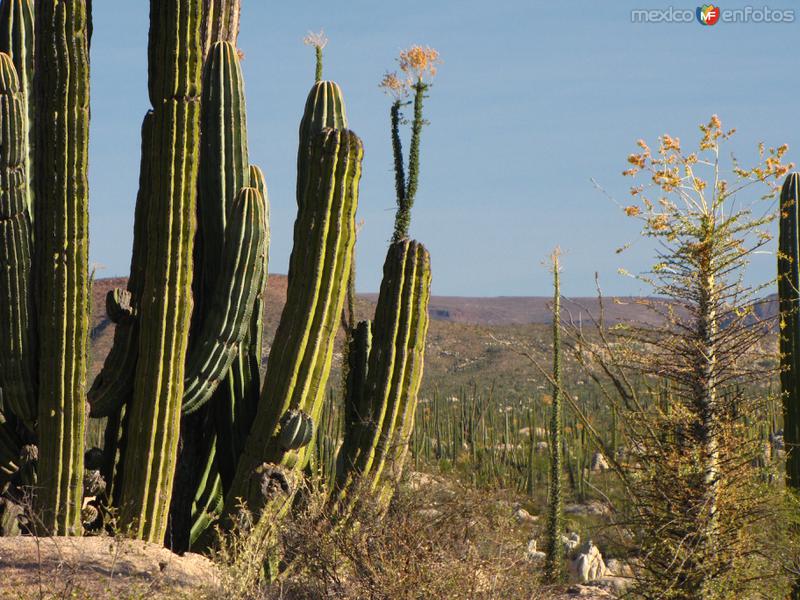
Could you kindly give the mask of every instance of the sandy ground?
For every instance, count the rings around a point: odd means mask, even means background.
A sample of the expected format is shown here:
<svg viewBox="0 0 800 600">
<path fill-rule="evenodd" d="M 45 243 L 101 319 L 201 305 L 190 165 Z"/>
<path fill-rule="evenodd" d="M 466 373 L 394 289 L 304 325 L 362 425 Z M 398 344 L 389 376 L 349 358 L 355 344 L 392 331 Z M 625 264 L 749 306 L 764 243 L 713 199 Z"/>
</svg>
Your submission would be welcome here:
<svg viewBox="0 0 800 600">
<path fill-rule="evenodd" d="M 212 563 L 202 555 L 190 554 L 180 557 L 156 545 L 107 537 L 55 538 L 16 537 L 12 538 L 0 538 L 0 598 L 25 600 L 46 598 L 95 599 L 113 598 L 122 600 L 174 598 L 196 598 L 204 589 L 212 589 L 216 582 L 216 572 Z"/>
</svg>

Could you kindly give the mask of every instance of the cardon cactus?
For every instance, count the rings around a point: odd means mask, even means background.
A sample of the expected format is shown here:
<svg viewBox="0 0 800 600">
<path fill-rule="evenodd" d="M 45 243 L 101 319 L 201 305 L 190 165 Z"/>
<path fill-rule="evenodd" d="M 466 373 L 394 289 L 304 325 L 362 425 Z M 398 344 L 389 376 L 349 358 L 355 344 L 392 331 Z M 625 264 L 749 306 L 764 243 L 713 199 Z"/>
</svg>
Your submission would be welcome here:
<svg viewBox="0 0 800 600">
<path fill-rule="evenodd" d="M 148 241 L 144 284 L 139 309 L 139 345 L 133 392 L 128 417 L 130 430 L 122 476 L 120 511 L 122 523 L 132 527 L 134 535 L 145 540 L 161 542 L 165 536 L 177 454 L 178 437 L 184 382 L 184 366 L 192 307 L 191 286 L 199 153 L 200 92 L 202 51 L 200 33 L 202 11 L 201 0 L 152 0 L 149 45 L 149 93 L 153 111 L 151 171 L 152 184 L 147 217 Z"/>
<path fill-rule="evenodd" d="M 347 128 L 346 110 L 341 89 L 334 81 L 317 81 L 312 87 L 307 97 L 304 111 L 299 128 L 299 137 L 297 167 L 297 200 L 299 204 L 306 195 L 304 188 L 308 177 L 308 164 L 312 157 L 310 149 L 313 138 L 325 128 L 339 129 L 343 130 Z"/>
<path fill-rule="evenodd" d="M 233 518 L 242 499 L 258 517 L 249 538 L 263 557 L 276 520 L 286 513 L 315 446 L 340 318 L 348 292 L 352 295 L 355 224 L 363 148 L 360 139 L 348 128 L 341 91 L 335 83 L 321 80 L 321 62 L 299 126 L 297 213 L 286 300 L 262 387 L 260 374 L 269 235 L 269 209 L 263 172 L 249 163 L 244 92 L 237 45 L 240 0 L 150 0 L 148 92 L 152 107 L 142 123 L 142 151 L 130 275 L 126 289 L 113 290 L 106 296 L 106 313 L 115 326 L 114 345 L 90 391 L 85 393 L 89 304 L 86 159 L 88 155 L 90 0 L 37 0 L 35 12 L 36 78 L 34 74 L 32 0 L 1 0 L 0 19 L 0 81 L 0 389 L 0 486 L 33 487 L 45 530 L 66 535 L 102 526 L 105 503 L 118 508 L 119 524 L 138 538 L 184 549 L 196 543 L 219 513 Z M 403 238 L 390 246 L 375 322 L 376 336 L 371 346 L 369 323 L 357 327 L 351 340 L 346 445 L 343 484 L 379 491 L 398 473 L 406 452 L 422 369 L 430 277 L 428 252 L 419 244 Z M 93 416 L 107 418 L 104 448 L 83 453 L 85 398 Z M 331 480 L 337 424 L 331 411 L 324 420 L 326 472 Z M 37 173 L 35 194 L 26 185 L 31 172 Z"/>
<path fill-rule="evenodd" d="M 8 54 L 0 54 L 0 166 L 0 288 L 0 377 L 0 386 L 4 408 L 23 420 L 32 431 L 37 414 L 36 375 L 35 320 L 32 291 L 32 268 L 33 234 L 27 204 L 24 162 L 27 149 L 27 137 L 24 125 L 24 103 L 14 66 Z"/>
<path fill-rule="evenodd" d="M 22 117 L 24 130 L 27 137 L 27 148 L 24 160 L 25 173 L 27 184 L 26 193 L 30 218 L 33 217 L 34 168 L 35 132 L 33 125 L 34 121 L 33 81 L 34 71 L 34 48 L 35 44 L 34 27 L 34 11 L 33 0 L 4 0 L 0 5 L 0 50 L 11 57 L 18 77 L 21 99 L 25 107 Z"/>
<path fill-rule="evenodd" d="M 203 0 L 203 16 L 201 37 L 203 45 L 203 55 L 204 59 L 215 42 L 223 41 L 235 44 L 238 37 L 241 7 L 240 0 Z"/>
<path fill-rule="evenodd" d="M 418 391 L 423 371 L 425 342 L 428 328 L 428 309 L 431 272 L 428 252 L 420 243 L 410 240 L 404 240 L 390 245 L 384 268 L 384 274 L 373 324 L 371 348 L 367 343 L 368 327 L 360 324 L 353 339 L 357 349 L 353 354 L 354 371 L 347 391 L 348 405 L 346 412 L 348 422 L 338 464 L 337 485 L 334 501 L 340 502 L 340 510 L 346 510 L 358 496 L 358 488 L 373 492 L 382 491 L 379 485 L 384 471 L 390 472 L 389 483 L 393 481 L 402 468 L 413 423 Z M 370 348 L 366 377 L 362 373 L 364 348 Z"/>
<path fill-rule="evenodd" d="M 258 190 L 251 188 L 242 188 L 232 208 L 225 234 L 225 243 L 220 256 L 227 267 L 218 279 L 214 292 L 208 300 L 208 311 L 187 358 L 187 369 L 183 402 L 183 411 L 188 414 L 198 409 L 209 399 L 230 367 L 241 347 L 249 329 L 253 307 L 263 285 L 265 258 L 267 251 L 266 218 L 263 198 Z"/>
<path fill-rule="evenodd" d="M 800 452 L 796 450 L 800 445 L 800 291 L 800 234 L 798 230 L 800 223 L 800 173 L 790 173 L 783 184 L 780 200 L 779 246 L 778 259 L 778 282 L 779 304 L 781 318 L 780 337 L 780 348 L 781 366 L 780 379 L 783 396 L 784 422 L 784 437 L 787 447 L 793 451 L 787 452 L 786 473 L 787 484 L 796 490 L 800 490 Z"/>
<path fill-rule="evenodd" d="M 204 78 L 202 127 L 204 132 L 201 154 L 201 174 L 199 186 L 199 216 L 198 241 L 202 258 L 197 266 L 195 324 L 191 340 L 192 350 L 187 360 L 187 379 L 183 403 L 184 414 L 196 410 L 207 401 L 229 369 L 248 333 L 254 305 L 264 286 L 267 256 L 267 217 L 264 197 L 260 201 L 260 209 L 254 222 L 240 232 L 231 232 L 229 223 L 236 198 L 242 188 L 250 184 L 250 170 L 248 162 L 246 119 L 243 83 L 236 49 L 230 42 L 216 42 L 209 55 Z M 259 237 L 260 243 L 252 254 L 228 255 L 244 250 L 243 239 L 233 239 L 246 233 Z M 201 385 L 191 379 L 203 367 L 206 371 Z M 251 188 L 251 194 L 262 194 L 258 190 Z M 233 264 L 239 265 L 239 270 L 231 268 Z M 219 253 L 224 245 L 227 253 Z"/>
<path fill-rule="evenodd" d="M 257 511 L 266 503 L 253 476 L 256 468 L 266 463 L 292 468 L 305 463 L 308 446 L 296 451 L 286 451 L 279 442 L 280 421 L 289 410 L 303 411 L 318 421 L 331 364 L 336 327 L 344 302 L 355 237 L 355 217 L 363 151 L 360 139 L 349 130 L 325 129 L 313 138 L 304 197 L 298 201 L 299 209 L 294 231 L 294 243 L 288 275 L 287 299 L 273 344 L 280 351 L 268 362 L 261 402 L 226 501 L 226 511 L 235 512 L 239 497 L 244 499 L 250 509 Z"/>
<path fill-rule="evenodd" d="M 184 425 L 200 427 L 200 431 L 184 430 L 184 447 L 180 455 L 182 476 L 189 487 L 173 498 L 172 513 L 173 522 L 179 524 L 189 510 L 190 525 L 181 528 L 189 531 L 189 540 L 182 540 L 177 534 L 175 542 L 191 545 L 221 510 L 225 483 L 230 483 L 231 473 L 223 479 L 223 471 L 230 454 L 237 454 L 242 444 L 232 430 L 249 424 L 246 404 L 248 399 L 226 385 L 227 395 L 212 396 L 222 377 L 230 368 L 236 355 L 244 350 L 242 343 L 250 326 L 251 314 L 263 277 L 266 249 L 266 222 L 264 202 L 259 191 L 253 188 L 243 188 L 232 208 L 226 234 L 224 257 L 227 270 L 218 283 L 218 290 L 212 299 L 209 315 L 198 332 L 198 337 L 188 358 L 185 399 L 206 399 L 216 404 L 213 411 L 203 411 L 196 420 L 184 419 Z M 182 500 L 187 491 L 190 495 Z M 238 341 L 233 343 L 234 334 Z"/>
<path fill-rule="evenodd" d="M 36 189 L 35 248 L 34 258 L 39 353 L 38 392 L 39 487 L 38 501 L 43 527 L 49 531 L 73 534 L 81 532 L 80 516 L 82 491 L 85 413 L 85 386 L 89 321 L 88 226 L 88 189 L 87 172 L 89 125 L 89 42 L 91 19 L 86 0 L 67 2 L 44 0 L 36 3 L 36 39 L 35 118 L 37 141 L 35 152 Z"/>
<path fill-rule="evenodd" d="M 229 487 L 246 437 L 253 420 L 260 390 L 260 349 L 263 306 L 261 299 L 267 277 L 269 232 L 266 187 L 261 169 L 248 165 L 246 114 L 243 80 L 237 50 L 231 42 L 224 41 L 213 44 L 205 66 L 201 119 L 203 134 L 198 204 L 199 221 L 195 268 L 195 303 L 183 403 L 182 444 L 177 475 L 184 489 L 174 496 L 172 506 L 173 548 L 183 550 L 190 546 L 221 510 L 223 494 Z M 237 195 L 245 192 L 256 213 L 246 214 L 244 222 L 236 223 Z M 219 247 L 225 247 L 225 256 L 220 256 Z M 245 188 L 252 181 L 255 187 Z M 188 539 L 181 537 L 188 530 Z"/>
</svg>

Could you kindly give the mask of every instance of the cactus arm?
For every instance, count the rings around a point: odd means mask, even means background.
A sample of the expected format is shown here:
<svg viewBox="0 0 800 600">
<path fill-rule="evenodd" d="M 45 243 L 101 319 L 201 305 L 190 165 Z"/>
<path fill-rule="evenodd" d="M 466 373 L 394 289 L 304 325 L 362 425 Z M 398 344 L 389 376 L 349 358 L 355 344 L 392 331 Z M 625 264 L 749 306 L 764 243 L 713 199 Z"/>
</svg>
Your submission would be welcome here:
<svg viewBox="0 0 800 600">
<path fill-rule="evenodd" d="M 140 308 L 139 352 L 129 421 L 131 434 L 128 441 L 122 482 L 120 514 L 122 523 L 131 527 L 135 537 L 153 542 L 161 542 L 165 535 L 176 460 L 186 353 L 191 315 L 192 255 L 197 191 L 202 47 L 200 38 L 201 0 L 150 0 L 151 23 L 149 45 L 149 94 L 154 113 L 153 134 L 153 190 L 148 218 L 147 268 Z"/>
<path fill-rule="evenodd" d="M 262 357 L 263 337 L 264 295 L 268 274 L 268 266 L 269 254 L 268 250 L 264 258 L 263 277 L 255 304 L 248 337 L 247 364 L 248 362 L 247 375 L 243 384 L 248 389 L 247 395 L 255 399 L 253 406 L 254 411 L 260 389 L 260 370 Z M 264 175 L 261 169 L 254 165 L 250 165 L 250 185 L 259 191 L 264 201 L 267 232 L 269 236 L 270 218 L 270 207 L 267 188 Z M 249 390 L 255 390 L 254 395 Z"/>
<path fill-rule="evenodd" d="M 101 370 L 95 379 L 87 395 L 90 406 L 91 417 L 108 417 L 118 411 L 122 405 L 128 401 L 132 393 L 138 353 L 139 331 L 139 319 L 135 316 L 119 320 L 116 324 L 113 344 Z M 136 201 L 132 255 L 127 290 L 130 294 L 130 300 L 133 312 L 137 312 L 143 292 L 147 253 L 147 224 L 152 177 L 152 159 L 153 112 L 149 111 L 144 117 L 141 130 L 141 155 L 139 187 Z"/>
<path fill-rule="evenodd" d="M 795 490 L 800 489 L 800 453 L 796 449 L 800 443 L 800 313 L 800 236 L 797 231 L 800 224 L 800 173 L 790 173 L 784 183 L 780 199 L 779 247 L 778 258 L 778 289 L 781 320 L 780 333 L 780 352 L 781 366 L 780 379 L 783 396 L 784 426 L 785 441 L 787 446 L 786 475 L 787 484 Z"/>
<path fill-rule="evenodd" d="M 430 269 L 428 253 L 421 244 L 405 239 L 390 246 L 384 267 L 384 274 L 373 326 L 374 335 L 369 356 L 369 366 L 361 402 L 363 414 L 353 427 L 354 416 L 345 431 L 342 455 L 338 462 L 337 490 L 332 499 L 341 513 L 346 513 L 357 498 L 359 488 L 376 491 L 386 462 L 395 474 L 401 469 L 407 443 L 412 429 L 417 393 L 421 379 L 428 322 L 427 310 L 429 297 Z M 348 395 L 355 393 L 348 389 Z"/>
<path fill-rule="evenodd" d="M 0 53 L 0 243 L 0 386 L 4 407 L 24 422 L 32 430 L 37 415 L 35 325 L 32 291 L 32 253 L 33 235 L 27 205 L 24 163 L 27 153 L 27 136 L 24 117 L 25 111 L 24 100 L 14 66 L 8 55 Z"/>
<path fill-rule="evenodd" d="M 186 368 L 181 435 L 182 443 L 176 476 L 180 481 L 171 503 L 171 542 L 174 550 L 182 551 L 192 546 L 219 511 L 220 499 L 212 500 L 228 488 L 258 401 L 260 352 L 254 369 L 251 363 L 251 329 L 262 324 L 254 312 L 263 310 L 261 302 L 267 266 L 268 234 L 267 203 L 258 189 L 248 188 L 251 171 L 258 179 L 257 184 L 266 194 L 263 173 L 249 167 L 244 86 L 237 49 L 230 41 L 217 41 L 210 46 L 203 77 L 202 130 L 198 200 L 199 228 L 197 232 L 194 291 L 195 302 Z M 193 435 L 189 429 L 208 428 L 205 437 Z M 203 464 L 212 471 L 202 474 Z"/>
<path fill-rule="evenodd" d="M 299 128 L 299 136 L 297 170 L 297 200 L 299 204 L 307 194 L 303 188 L 307 181 L 310 156 L 309 149 L 314 136 L 326 128 L 345 130 L 348 125 L 342 92 L 337 83 L 330 81 L 318 81 L 312 87 L 308 95 Z"/>
<path fill-rule="evenodd" d="M 387 412 L 391 408 L 393 387 L 396 383 L 397 371 L 396 367 L 397 353 L 396 340 L 409 325 L 403 297 L 405 277 L 409 268 L 414 269 L 413 261 L 408 260 L 407 248 L 405 243 L 392 244 L 389 249 L 384 267 L 384 274 L 373 326 L 373 342 L 369 360 L 369 373 L 366 386 L 367 402 L 369 409 L 369 427 L 362 432 L 368 439 L 366 444 L 360 441 L 358 455 L 354 463 L 358 473 L 365 474 L 371 470 L 373 461 L 382 437 L 383 425 Z"/>
<path fill-rule="evenodd" d="M 36 3 L 36 52 L 37 76 L 34 83 L 38 142 L 35 157 L 37 211 L 35 267 L 37 275 L 39 356 L 39 481 L 41 492 L 38 500 L 44 529 L 55 533 L 79 535 L 83 477 L 83 443 L 85 420 L 85 378 L 87 367 L 86 353 L 89 323 L 88 228 L 88 193 L 87 170 L 89 123 L 89 80 L 88 25 L 90 18 L 85 0 L 62 2 L 43 0 Z"/>
<path fill-rule="evenodd" d="M 224 504 L 224 491 L 222 481 L 216 461 L 216 453 L 215 448 L 212 452 L 200 483 L 197 487 L 197 493 L 192 507 L 191 524 L 189 535 L 189 548 L 193 547 L 222 511 Z"/>
<path fill-rule="evenodd" d="M 29 216 L 33 220 L 34 164 L 35 143 L 33 123 L 34 112 L 33 91 L 34 61 L 34 13 L 33 0 L 4 0 L 0 5 L 0 51 L 9 55 L 14 63 L 19 82 L 19 88 L 25 108 L 22 115 L 24 130 L 27 136 L 27 146 L 24 163 L 27 183 L 27 200 Z"/>
<path fill-rule="evenodd" d="M 247 142 L 246 115 L 243 80 L 236 48 L 228 42 L 216 42 L 211 48 L 204 73 L 201 123 L 203 132 L 200 165 L 198 206 L 200 232 L 202 236 L 202 261 L 200 265 L 202 298 L 208 298 L 212 296 L 223 265 L 220 250 L 224 243 L 227 224 L 234 201 L 242 188 L 249 186 L 249 168 Z M 200 306 L 201 315 L 205 315 L 205 307 Z"/>
<path fill-rule="evenodd" d="M 230 42 L 235 48 L 238 38 L 241 8 L 239 0 L 203 0 L 203 13 L 202 30 L 203 56 L 206 57 L 214 43 L 220 41 Z"/>
<path fill-rule="evenodd" d="M 386 457 L 384 470 L 388 469 L 391 476 L 387 481 L 383 482 L 385 490 L 383 498 L 390 498 L 396 483 L 400 478 L 413 428 L 417 404 L 417 397 L 423 374 L 425 347 L 429 323 L 428 309 L 430 294 L 431 273 L 429 254 L 420 244 L 416 249 L 417 275 L 413 281 L 414 291 L 414 301 L 411 308 L 412 316 L 412 325 L 406 348 L 407 357 L 399 405 L 398 419 L 394 427 L 388 453 Z M 375 475 L 373 490 L 382 474 L 379 469 Z"/>
<path fill-rule="evenodd" d="M 363 148 L 359 139 L 352 132 L 326 129 L 315 137 L 311 150 L 312 155 L 304 199 L 300 202 L 295 228 L 295 240 L 289 269 L 287 299 L 272 348 L 279 349 L 268 363 L 264 386 L 256 417 L 226 502 L 226 512 L 235 512 L 238 498 L 243 498 L 252 511 L 264 506 L 264 499 L 253 479 L 254 469 L 265 463 L 284 464 L 290 468 L 304 464 L 308 446 L 296 451 L 286 451 L 279 446 L 277 437 L 281 417 L 290 409 L 303 411 L 312 416 L 318 415 L 329 372 L 337 323 L 346 296 L 347 276 L 355 238 L 355 214 Z"/>
<path fill-rule="evenodd" d="M 266 252 L 266 218 L 260 193 L 253 188 L 243 188 L 238 202 L 234 205 L 222 254 L 223 262 L 227 267 L 219 281 L 210 303 L 208 315 L 203 324 L 187 360 L 187 369 L 184 387 L 183 412 L 188 414 L 198 409 L 207 402 L 231 366 L 248 332 L 254 304 L 262 281 Z"/>
</svg>

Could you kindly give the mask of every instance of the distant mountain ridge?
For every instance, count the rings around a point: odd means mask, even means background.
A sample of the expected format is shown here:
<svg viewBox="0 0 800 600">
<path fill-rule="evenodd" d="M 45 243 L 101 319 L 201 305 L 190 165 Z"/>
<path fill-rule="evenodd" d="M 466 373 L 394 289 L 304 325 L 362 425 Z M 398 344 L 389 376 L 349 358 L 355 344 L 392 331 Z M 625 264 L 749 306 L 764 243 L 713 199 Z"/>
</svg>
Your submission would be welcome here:
<svg viewBox="0 0 800 600">
<path fill-rule="evenodd" d="M 534 324 L 547 324 L 552 322 L 551 310 L 552 296 L 507 296 L 483 297 L 431 296 L 429 311 L 432 319 L 447 322 L 496 326 Z M 603 298 L 604 316 L 607 323 L 630 322 L 657 324 L 661 319 L 645 304 L 646 298 L 630 296 L 611 296 Z M 562 309 L 567 317 L 576 322 L 590 319 L 590 315 L 596 318 L 600 312 L 600 305 L 597 297 L 564 298 Z M 286 295 L 286 275 L 270 274 L 268 282 L 266 304 L 268 322 L 271 316 L 279 317 Z M 105 295 L 109 289 L 126 286 L 127 278 L 108 278 L 95 280 L 95 315 L 101 322 L 104 316 Z M 777 295 L 771 295 L 755 306 L 757 318 L 764 319 L 774 317 L 778 311 Z M 377 293 L 358 294 L 360 306 L 367 310 L 377 302 Z"/>
<path fill-rule="evenodd" d="M 513 399 L 527 398 L 540 393 L 547 386 L 539 374 L 517 350 L 524 349 L 537 357 L 541 364 L 549 364 L 551 350 L 550 297 L 491 297 L 487 298 L 435 296 L 430 301 L 430 311 L 433 318 L 429 330 L 421 395 L 425 397 L 435 392 L 451 395 L 465 389 L 492 390 L 498 398 Z M 126 286 L 126 278 L 97 279 L 94 283 L 90 380 L 98 373 L 113 342 L 114 326 L 105 315 L 105 296 L 110 289 Z M 611 297 L 603 299 L 606 323 L 631 322 L 658 324 L 661 319 L 644 304 L 645 299 L 632 297 Z M 266 361 L 285 300 L 287 279 L 285 275 L 270 275 L 265 298 L 264 356 Z M 600 312 L 597 298 L 574 298 L 563 300 L 564 318 L 591 328 L 589 313 L 595 316 Z M 359 294 L 357 304 L 357 318 L 362 319 L 372 318 L 378 294 Z M 756 307 L 756 318 L 765 320 L 777 314 L 777 298 L 771 295 Z M 342 335 L 340 331 L 333 357 L 333 369 L 329 380 L 334 387 L 340 376 Z M 585 375 L 567 360 L 565 364 L 570 381 L 581 381 Z"/>
</svg>

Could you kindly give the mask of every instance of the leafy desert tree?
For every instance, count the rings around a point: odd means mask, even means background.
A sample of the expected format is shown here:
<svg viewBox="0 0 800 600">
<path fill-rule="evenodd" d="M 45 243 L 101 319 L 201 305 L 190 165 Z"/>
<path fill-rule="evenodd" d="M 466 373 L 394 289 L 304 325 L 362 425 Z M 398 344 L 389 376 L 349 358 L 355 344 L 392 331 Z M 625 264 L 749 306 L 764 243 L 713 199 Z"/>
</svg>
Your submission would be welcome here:
<svg viewBox="0 0 800 600">
<path fill-rule="evenodd" d="M 768 229 L 776 214 L 778 182 L 793 166 L 783 162 L 788 147 L 760 148 L 758 164 L 745 169 L 734 157 L 727 161 L 723 149 L 735 130 L 724 131 L 717 115 L 702 126 L 698 150 L 686 153 L 678 138 L 662 135 L 654 151 L 641 139 L 624 175 L 634 178 L 631 203 L 623 207 L 627 216 L 641 221 L 641 234 L 655 243 L 656 259 L 649 271 L 635 276 L 651 291 L 651 298 L 640 301 L 658 316 L 657 325 L 630 323 L 607 326 L 600 311 L 592 337 L 570 327 L 570 346 L 597 384 L 620 423 L 626 451 L 610 456 L 612 467 L 620 476 L 629 500 L 618 516 L 632 534 L 632 550 L 636 553 L 637 593 L 646 598 L 702 599 L 748 597 L 757 592 L 780 598 L 788 578 L 775 547 L 782 543 L 781 504 L 761 459 L 765 447 L 754 422 L 765 416 L 768 397 L 764 381 L 775 375 L 770 324 L 760 318 L 759 303 L 774 280 L 753 285 L 744 277 L 753 254 L 767 250 L 772 237 Z M 606 447 L 600 434 L 592 429 L 597 444 Z"/>
</svg>

